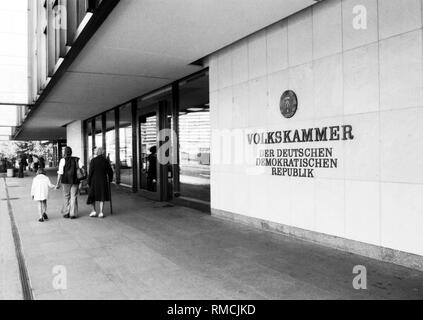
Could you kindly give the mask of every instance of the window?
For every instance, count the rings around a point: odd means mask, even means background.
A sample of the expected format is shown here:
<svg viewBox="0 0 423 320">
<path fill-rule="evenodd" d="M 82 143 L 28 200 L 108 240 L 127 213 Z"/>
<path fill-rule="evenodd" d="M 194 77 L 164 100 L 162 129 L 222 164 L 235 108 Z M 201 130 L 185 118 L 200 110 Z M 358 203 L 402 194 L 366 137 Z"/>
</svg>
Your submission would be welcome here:
<svg viewBox="0 0 423 320">
<path fill-rule="evenodd" d="M 47 11 L 47 7 L 46 2 L 38 2 L 39 18 L 38 29 L 37 31 L 40 43 L 40 47 L 37 51 L 38 57 L 38 67 L 40 71 L 40 76 L 38 85 L 40 90 L 44 88 L 47 77 L 48 72 L 47 71 L 48 65 L 47 63 L 48 59 L 47 54 L 48 50 L 47 35 L 47 18 L 48 16 Z"/>
<path fill-rule="evenodd" d="M 88 0 L 88 11 L 90 12 L 94 12 L 101 3 L 103 1 L 99 0 Z"/>
<path fill-rule="evenodd" d="M 93 155 L 92 132 L 92 120 L 87 120 L 86 123 L 86 137 L 87 155 L 87 164 L 91 160 Z"/>
<path fill-rule="evenodd" d="M 95 147 L 103 147 L 103 141 L 102 122 L 102 118 L 103 117 L 99 116 L 95 118 Z"/>
<path fill-rule="evenodd" d="M 77 25 L 79 26 L 80 24 L 83 20 L 86 14 L 87 10 L 87 4 L 86 0 L 76 0 L 77 8 Z"/>
<path fill-rule="evenodd" d="M 142 115 L 139 120 L 140 124 L 140 164 L 141 176 L 140 185 L 141 189 L 143 189 L 154 192 L 157 192 L 157 184 L 158 180 L 157 169 L 157 116 L 155 111 L 151 113 Z"/>
<path fill-rule="evenodd" d="M 113 110 L 106 113 L 106 155 L 107 157 L 110 161 L 113 168 L 115 171 L 116 165 L 116 141 L 115 120 L 115 111 Z"/>
<path fill-rule="evenodd" d="M 211 136 L 208 83 L 208 76 L 207 73 L 187 80 L 181 83 L 179 88 L 180 92 L 179 125 L 179 147 L 180 169 L 180 192 L 181 196 L 201 200 L 206 202 L 210 202 L 210 156 Z"/>
<path fill-rule="evenodd" d="M 52 10 L 53 10 L 53 21 L 52 21 L 54 32 L 55 51 L 54 53 L 56 62 L 59 60 L 61 47 L 60 48 L 61 40 L 61 33 L 62 27 L 61 22 L 62 24 L 61 17 L 61 10 L 58 2 L 55 2 L 55 3 Z"/>
<path fill-rule="evenodd" d="M 120 171 L 120 181 L 122 185 L 128 186 L 132 187 L 133 183 L 133 162 L 132 123 L 132 118 L 131 103 L 123 106 L 120 110 L 119 135 L 119 139 Z"/>
</svg>

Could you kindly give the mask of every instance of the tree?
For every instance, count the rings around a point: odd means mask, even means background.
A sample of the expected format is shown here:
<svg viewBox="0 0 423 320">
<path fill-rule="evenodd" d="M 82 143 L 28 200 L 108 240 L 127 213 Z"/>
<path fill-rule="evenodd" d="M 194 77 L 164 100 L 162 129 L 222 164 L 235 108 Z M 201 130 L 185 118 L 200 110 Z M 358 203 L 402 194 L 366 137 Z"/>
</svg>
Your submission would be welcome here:
<svg viewBox="0 0 423 320">
<path fill-rule="evenodd" d="M 17 146 L 16 144 L 11 142 L 12 141 L 3 141 L 5 142 L 0 142 L 0 157 L 2 158 L 6 158 L 11 159 L 17 156 Z"/>
<path fill-rule="evenodd" d="M 5 157 L 10 159 L 15 158 L 23 154 L 34 154 L 38 156 L 42 156 L 44 157 L 51 152 L 52 145 L 49 143 L 45 143 L 38 141 L 33 142 L 33 141 L 24 142 L 20 141 L 5 141 L 0 143 L 0 157 Z"/>
</svg>

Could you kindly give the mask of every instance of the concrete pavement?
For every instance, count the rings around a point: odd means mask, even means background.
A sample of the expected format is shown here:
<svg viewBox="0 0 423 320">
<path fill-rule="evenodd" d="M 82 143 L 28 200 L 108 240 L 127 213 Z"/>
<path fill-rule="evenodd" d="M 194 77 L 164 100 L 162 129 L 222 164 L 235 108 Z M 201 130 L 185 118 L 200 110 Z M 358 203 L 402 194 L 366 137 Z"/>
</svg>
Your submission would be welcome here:
<svg viewBox="0 0 423 320">
<path fill-rule="evenodd" d="M 32 177 L 21 179 L 7 179 L 9 194 L 35 299 L 423 299 L 423 272 L 417 271 L 351 254 L 276 234 L 269 233 L 209 216 L 195 210 L 147 200 L 136 195 L 119 192 L 114 193 L 114 216 L 101 220 L 87 217 L 90 211 L 85 204 L 86 196 L 80 196 L 80 218 L 76 220 L 65 220 L 60 216 L 61 192 L 52 191 L 48 212 L 51 220 L 43 224 L 38 222 L 36 203 L 30 200 L 29 192 Z M 4 203 L 5 193 L 4 185 L 0 185 L 1 266 L 2 270 L 0 298 L 8 298 L 4 293 L 6 284 L 18 289 L 16 279 L 16 266 L 13 259 L 10 225 Z M 352 284 L 354 276 L 353 267 L 361 264 L 367 268 L 367 290 L 355 290 Z M 18 298 L 16 293 L 9 298 Z M 3 275 L 3 270 L 7 271 L 7 277 Z"/>
<path fill-rule="evenodd" d="M 8 206 L 4 190 L 4 180 L 0 177 L 0 198 L 2 198 L 0 201 L 0 300 L 17 300 L 22 299 L 23 295 L 20 280 L 18 263 L 15 250 L 14 241 L 11 228 L 11 223 L 8 211 Z"/>
</svg>

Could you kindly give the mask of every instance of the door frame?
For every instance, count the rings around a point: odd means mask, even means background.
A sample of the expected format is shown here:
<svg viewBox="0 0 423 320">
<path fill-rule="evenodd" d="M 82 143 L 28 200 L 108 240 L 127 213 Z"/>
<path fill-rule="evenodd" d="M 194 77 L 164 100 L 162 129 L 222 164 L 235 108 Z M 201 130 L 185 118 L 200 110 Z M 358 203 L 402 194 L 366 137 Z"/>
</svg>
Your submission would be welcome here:
<svg viewBox="0 0 423 320">
<path fill-rule="evenodd" d="M 168 175 L 168 166 L 160 164 L 157 160 L 157 180 L 156 185 L 157 191 L 155 192 L 149 191 L 141 188 L 141 176 L 143 173 L 141 157 L 142 153 L 141 118 L 148 114 L 156 114 L 157 151 L 165 142 L 159 140 L 159 132 L 164 129 L 171 128 L 167 122 L 168 113 L 167 107 L 168 105 L 166 101 L 160 101 L 154 105 L 139 109 L 137 116 L 137 135 L 138 161 L 139 168 L 138 173 L 138 179 L 137 188 L 139 193 L 146 198 L 157 201 L 168 201 L 171 197 L 169 190 Z"/>
<path fill-rule="evenodd" d="M 157 168 L 157 191 L 155 192 L 150 191 L 141 188 L 142 179 L 143 171 L 142 165 L 143 165 L 141 157 L 142 155 L 142 141 L 141 122 L 141 118 L 149 114 L 155 114 L 156 116 L 157 143 L 156 144 L 158 149 L 158 146 L 159 117 L 160 115 L 158 106 L 150 106 L 138 111 L 137 118 L 137 131 L 138 149 L 139 151 L 137 156 L 138 158 L 139 169 L 138 172 L 139 177 L 138 178 L 137 188 L 139 193 L 143 196 L 151 200 L 160 201 L 161 197 L 160 186 L 161 178 L 159 168 Z"/>
</svg>

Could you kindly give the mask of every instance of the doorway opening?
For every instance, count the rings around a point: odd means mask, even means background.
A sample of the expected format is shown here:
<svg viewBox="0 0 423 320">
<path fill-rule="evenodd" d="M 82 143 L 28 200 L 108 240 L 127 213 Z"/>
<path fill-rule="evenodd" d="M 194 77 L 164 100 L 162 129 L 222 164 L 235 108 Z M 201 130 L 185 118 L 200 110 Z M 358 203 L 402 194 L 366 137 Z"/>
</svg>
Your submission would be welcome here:
<svg viewBox="0 0 423 320">
<path fill-rule="evenodd" d="M 179 192 L 181 197 L 210 204 L 210 164 L 211 142 L 210 108 L 209 105 L 209 82 L 208 71 L 194 76 L 179 83 L 178 139 L 179 143 Z"/>
<path fill-rule="evenodd" d="M 158 179 L 157 172 L 157 120 L 158 122 L 157 112 L 151 112 L 143 115 L 139 117 L 140 133 L 140 187 L 142 190 L 146 190 L 150 192 L 157 192 L 157 184 Z"/>
</svg>

